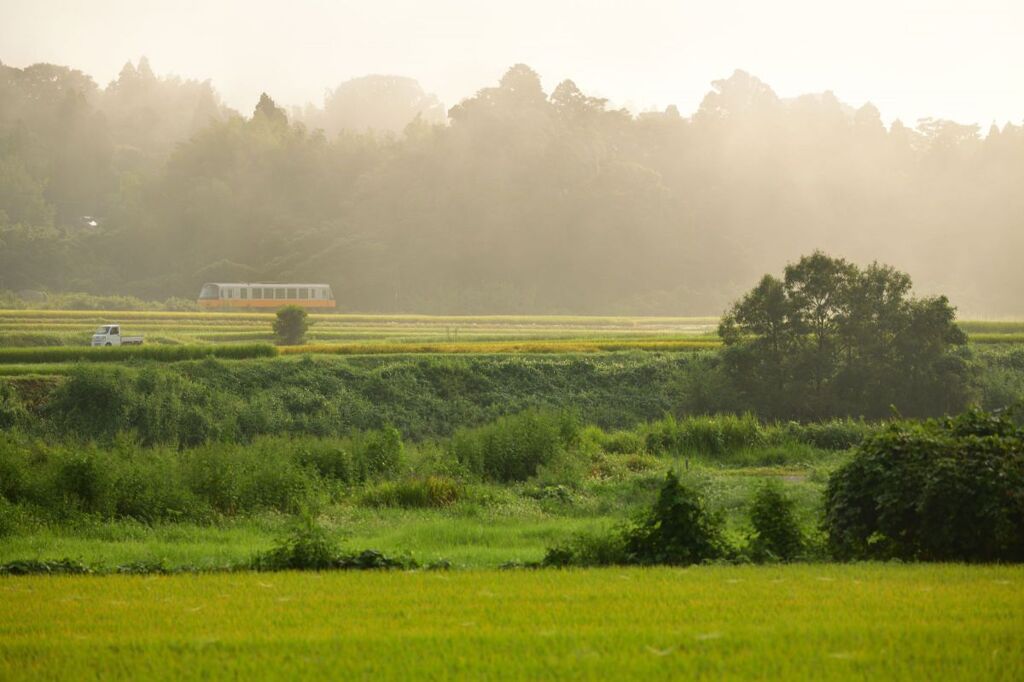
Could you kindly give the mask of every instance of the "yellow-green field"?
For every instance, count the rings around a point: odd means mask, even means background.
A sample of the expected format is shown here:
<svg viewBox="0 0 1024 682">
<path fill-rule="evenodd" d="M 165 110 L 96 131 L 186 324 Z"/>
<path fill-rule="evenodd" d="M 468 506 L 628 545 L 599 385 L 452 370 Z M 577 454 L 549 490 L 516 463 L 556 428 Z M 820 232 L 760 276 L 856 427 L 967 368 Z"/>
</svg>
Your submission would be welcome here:
<svg viewBox="0 0 1024 682">
<path fill-rule="evenodd" d="M 501 316 L 466 316 L 311 314 L 308 344 L 288 351 L 345 354 L 416 353 L 531 353 L 596 352 L 614 350 L 691 350 L 717 347 L 720 343 L 716 335 L 717 317 Z M 126 335 L 144 334 L 147 345 L 210 345 L 268 343 L 274 340 L 271 328 L 274 313 L 129 312 L 26 310 L 0 310 L 0 348 L 61 346 L 71 347 L 88 345 L 92 330 L 103 323 L 120 322 Z M 975 344 L 1024 343 L 1024 321 L 965 321 L 960 324 Z M 17 357 L 2 360 L 5 364 L 23 362 Z"/>
<path fill-rule="evenodd" d="M 86 679 L 639 679 L 786 679 L 1019 680 L 1024 678 L 1024 567 L 937 565 L 803 565 L 780 567 L 703 567 L 684 569 L 414 573 L 310 573 L 185 575 L 169 577 L 41 577 L 0 579 L 0 680 Z"/>
</svg>

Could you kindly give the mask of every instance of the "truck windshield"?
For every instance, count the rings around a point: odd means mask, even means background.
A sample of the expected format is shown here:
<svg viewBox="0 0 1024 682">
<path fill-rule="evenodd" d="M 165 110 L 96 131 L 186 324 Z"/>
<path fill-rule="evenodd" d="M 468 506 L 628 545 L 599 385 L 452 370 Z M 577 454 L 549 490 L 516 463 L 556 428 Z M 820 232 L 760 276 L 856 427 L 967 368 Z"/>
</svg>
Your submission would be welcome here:
<svg viewBox="0 0 1024 682">
<path fill-rule="evenodd" d="M 97 334 L 104 335 L 108 333 L 110 328 L 106 326 L 102 326 L 97 329 L 95 333 Z"/>
</svg>

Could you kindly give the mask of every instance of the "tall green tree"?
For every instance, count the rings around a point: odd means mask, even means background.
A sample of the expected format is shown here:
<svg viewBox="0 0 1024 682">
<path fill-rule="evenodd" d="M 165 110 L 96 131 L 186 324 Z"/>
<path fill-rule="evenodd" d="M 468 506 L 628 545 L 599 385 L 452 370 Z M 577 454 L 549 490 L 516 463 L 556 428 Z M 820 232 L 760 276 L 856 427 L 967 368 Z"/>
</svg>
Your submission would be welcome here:
<svg viewBox="0 0 1024 682">
<path fill-rule="evenodd" d="M 718 331 L 725 345 L 724 366 L 751 406 L 760 413 L 784 417 L 817 418 L 835 415 L 885 416 L 894 407 L 907 415 L 928 415 L 961 409 L 968 397 L 968 366 L 958 348 L 966 343 L 966 335 L 955 325 L 955 310 L 944 296 L 919 299 L 911 298 L 911 277 L 888 266 L 873 264 L 864 269 L 817 251 L 786 267 L 782 281 L 769 275 L 725 313 Z"/>
</svg>

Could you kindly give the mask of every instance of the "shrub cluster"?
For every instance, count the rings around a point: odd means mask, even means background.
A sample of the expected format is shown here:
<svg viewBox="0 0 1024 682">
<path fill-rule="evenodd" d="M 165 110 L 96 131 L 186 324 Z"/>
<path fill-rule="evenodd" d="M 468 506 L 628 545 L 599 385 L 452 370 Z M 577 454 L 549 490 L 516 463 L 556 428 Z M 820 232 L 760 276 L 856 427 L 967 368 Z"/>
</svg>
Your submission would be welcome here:
<svg viewBox="0 0 1024 682">
<path fill-rule="evenodd" d="M 469 471 L 486 479 L 499 482 L 523 481 L 536 474 L 539 467 L 550 463 L 578 438 L 578 422 L 571 413 L 534 410 L 528 410 L 519 414 L 503 417 L 485 426 L 458 430 L 451 441 L 451 451 L 455 459 Z"/>
<path fill-rule="evenodd" d="M 450 477 L 431 475 L 421 479 L 386 481 L 367 487 L 360 498 L 364 505 L 374 507 L 431 508 L 440 508 L 449 506 L 460 500 L 465 494 L 463 485 Z"/>
<path fill-rule="evenodd" d="M 348 570 L 403 569 L 417 568 L 419 563 L 408 557 L 399 558 L 391 557 L 375 550 L 347 553 L 343 553 L 324 528 L 316 524 L 312 517 L 305 515 L 289 534 L 282 538 L 274 548 L 267 552 L 255 555 L 250 563 L 251 568 L 261 571 L 298 570 Z"/>
<path fill-rule="evenodd" d="M 864 443 L 853 460 L 835 472 L 829 480 L 825 502 L 825 525 L 832 554 L 841 559 L 890 559 L 942 561 L 1024 561 L 1024 431 L 1008 415 L 991 415 L 974 409 L 958 417 L 921 423 L 897 422 Z"/>
<path fill-rule="evenodd" d="M 0 498 L 52 518 L 66 519 L 82 513 L 105 519 L 128 518 L 146 522 L 186 520 L 205 521 L 212 518 L 268 510 L 294 512 L 330 493 L 338 486 L 377 480 L 397 474 L 402 456 L 402 442 L 394 429 L 358 433 L 351 437 L 327 439 L 263 437 L 250 444 L 214 443 L 179 451 L 171 448 L 141 448 L 121 437 L 105 449 L 92 445 L 50 445 L 13 434 L 0 434 Z"/>
<path fill-rule="evenodd" d="M 731 459 L 747 450 L 802 445 L 824 450 L 840 451 L 854 447 L 877 428 L 863 421 L 844 419 L 805 423 L 792 422 L 780 423 L 767 423 L 748 413 L 741 415 L 723 414 L 711 416 L 697 415 L 677 419 L 671 415 L 637 428 L 643 435 L 643 448 L 651 454 L 699 455 L 716 459 Z"/>
<path fill-rule="evenodd" d="M 749 509 L 749 518 L 753 531 L 746 548 L 731 547 L 723 534 L 723 515 L 711 511 L 703 495 L 681 482 L 673 471 L 668 471 L 655 502 L 635 523 L 609 533 L 586 533 L 576 535 L 563 544 L 549 548 L 542 562 L 542 566 L 669 565 L 692 565 L 719 560 L 792 561 L 804 556 L 807 543 L 793 512 L 794 504 L 778 487 L 767 485 L 757 493 Z"/>
</svg>

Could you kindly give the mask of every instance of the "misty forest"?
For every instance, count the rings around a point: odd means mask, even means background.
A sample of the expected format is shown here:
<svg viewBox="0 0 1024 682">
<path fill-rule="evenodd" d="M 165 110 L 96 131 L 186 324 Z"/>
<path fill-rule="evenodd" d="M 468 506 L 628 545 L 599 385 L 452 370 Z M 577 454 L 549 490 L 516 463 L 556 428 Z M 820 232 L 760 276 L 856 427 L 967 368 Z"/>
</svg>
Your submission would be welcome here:
<svg viewBox="0 0 1024 682">
<path fill-rule="evenodd" d="M 440 313 L 718 314 L 764 272 L 775 272 L 799 254 L 819 249 L 859 262 L 884 261 L 912 275 L 918 291 L 946 294 L 964 315 L 1002 316 L 1020 313 L 1024 156 L 1024 127 L 1011 125 L 982 132 L 978 126 L 931 119 L 886 126 L 876 106 L 850 107 L 828 92 L 784 99 L 753 75 L 740 71 L 714 82 L 697 110 L 631 113 L 583 92 L 569 79 L 546 93 L 538 74 L 522 63 L 511 67 L 498 81 L 448 108 L 411 78 L 369 75 L 327 90 L 322 105 L 286 110 L 265 93 L 249 112 L 226 108 L 211 84 L 155 74 L 145 58 L 129 64 L 105 88 L 75 68 L 38 63 L 23 69 L 0 65 L 0 290 L 123 294 L 149 299 L 194 298 L 204 281 L 323 281 L 332 284 L 340 310 Z"/>
</svg>

